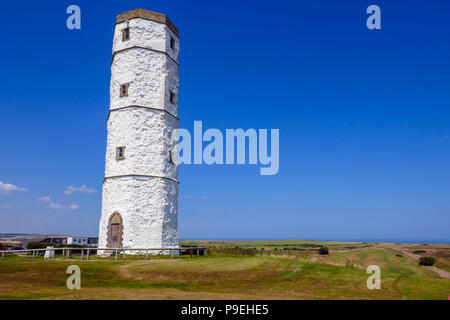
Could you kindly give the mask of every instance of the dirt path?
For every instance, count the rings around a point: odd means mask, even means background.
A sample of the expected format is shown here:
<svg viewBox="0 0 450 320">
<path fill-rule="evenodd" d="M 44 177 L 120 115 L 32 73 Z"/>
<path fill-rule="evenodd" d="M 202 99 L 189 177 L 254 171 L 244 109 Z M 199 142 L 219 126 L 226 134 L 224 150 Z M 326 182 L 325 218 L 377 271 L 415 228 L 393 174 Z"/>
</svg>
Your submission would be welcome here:
<svg viewBox="0 0 450 320">
<path fill-rule="evenodd" d="M 384 244 L 381 246 L 388 248 L 398 251 L 412 258 L 413 259 L 418 261 L 421 257 L 422 256 L 407 251 L 402 245 L 392 244 Z M 450 272 L 440 269 L 434 266 L 423 266 L 423 267 L 436 273 L 442 278 L 446 279 L 450 279 Z"/>
</svg>

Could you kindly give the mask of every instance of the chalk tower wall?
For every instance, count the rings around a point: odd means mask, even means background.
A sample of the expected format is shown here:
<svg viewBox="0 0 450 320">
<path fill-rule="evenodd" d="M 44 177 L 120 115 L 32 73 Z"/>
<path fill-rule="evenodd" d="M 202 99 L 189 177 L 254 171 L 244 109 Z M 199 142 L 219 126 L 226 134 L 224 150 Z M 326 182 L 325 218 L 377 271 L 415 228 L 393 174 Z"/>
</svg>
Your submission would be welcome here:
<svg viewBox="0 0 450 320">
<path fill-rule="evenodd" d="M 110 99 L 110 108 L 107 123 L 107 140 L 105 174 L 102 198 L 102 212 L 99 229 L 99 248 L 133 248 L 178 247 L 177 215 L 178 211 L 178 174 L 177 167 L 170 154 L 173 149 L 172 135 L 179 126 L 177 115 L 178 104 L 179 70 L 178 60 L 179 46 L 178 30 L 165 15 L 141 9 L 137 9 L 118 15 L 114 29 L 113 42 L 113 56 L 111 64 Z"/>
</svg>

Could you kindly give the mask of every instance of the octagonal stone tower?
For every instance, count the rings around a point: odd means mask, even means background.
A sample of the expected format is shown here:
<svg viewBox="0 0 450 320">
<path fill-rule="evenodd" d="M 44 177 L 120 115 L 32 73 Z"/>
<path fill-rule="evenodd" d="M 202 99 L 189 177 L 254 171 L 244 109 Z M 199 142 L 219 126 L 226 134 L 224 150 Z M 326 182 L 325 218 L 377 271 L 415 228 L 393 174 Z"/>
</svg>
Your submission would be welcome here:
<svg viewBox="0 0 450 320">
<path fill-rule="evenodd" d="M 102 213 L 99 229 L 99 248 L 165 248 L 179 246 L 177 225 L 178 195 L 177 166 L 172 159 L 172 135 L 179 125 L 177 114 L 177 102 L 179 82 L 178 64 L 179 42 L 178 30 L 165 15 L 141 9 L 137 9 L 117 15 L 113 39 L 113 56 L 111 64 L 110 99 L 110 109 L 107 122 L 108 133 L 107 138 L 106 161 L 102 200 Z"/>
</svg>

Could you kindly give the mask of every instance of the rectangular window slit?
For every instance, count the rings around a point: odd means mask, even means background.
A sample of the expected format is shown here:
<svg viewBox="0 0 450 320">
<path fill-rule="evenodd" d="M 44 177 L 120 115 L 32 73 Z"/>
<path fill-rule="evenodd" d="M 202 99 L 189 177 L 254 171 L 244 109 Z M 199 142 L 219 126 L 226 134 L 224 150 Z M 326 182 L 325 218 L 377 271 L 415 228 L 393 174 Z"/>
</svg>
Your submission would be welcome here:
<svg viewBox="0 0 450 320">
<path fill-rule="evenodd" d="M 170 101 L 172 104 L 176 104 L 176 94 L 174 92 L 170 91 Z"/>
<path fill-rule="evenodd" d="M 117 147 L 116 150 L 116 160 L 120 160 L 125 158 L 125 147 L 123 146 L 121 147 Z"/>
<path fill-rule="evenodd" d="M 126 84 L 122 84 L 120 87 L 120 97 L 123 97 L 128 96 L 128 91 L 129 85 L 128 83 Z"/>
<path fill-rule="evenodd" d="M 130 39 L 130 30 L 128 26 L 126 29 L 125 27 L 122 31 L 122 41 L 126 41 Z"/>
</svg>

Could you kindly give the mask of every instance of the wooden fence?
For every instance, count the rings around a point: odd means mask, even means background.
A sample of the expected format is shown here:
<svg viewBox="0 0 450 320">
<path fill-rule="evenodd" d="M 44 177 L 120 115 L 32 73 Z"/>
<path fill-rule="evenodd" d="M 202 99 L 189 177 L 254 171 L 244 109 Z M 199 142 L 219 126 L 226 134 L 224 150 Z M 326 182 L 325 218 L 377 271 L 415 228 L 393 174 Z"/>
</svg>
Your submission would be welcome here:
<svg viewBox="0 0 450 320">
<path fill-rule="evenodd" d="M 115 260 L 118 260 L 120 254 L 122 254 L 125 261 L 127 253 L 138 251 L 141 255 L 144 254 L 146 259 L 148 259 L 150 254 L 155 254 L 153 253 L 162 254 L 160 253 L 170 254 L 173 259 L 174 252 L 178 252 L 180 255 L 188 253 L 192 257 L 194 254 L 199 256 L 201 250 L 203 256 L 206 256 L 207 251 L 207 247 L 184 247 L 162 248 L 94 248 L 96 247 L 88 248 L 77 248 L 65 247 L 63 248 L 51 248 L 35 249 L 13 250 L 0 250 L 1 256 L 1 260 L 5 261 L 5 255 L 10 254 L 18 255 L 23 254 L 32 256 L 33 259 L 43 251 L 44 255 L 46 251 L 55 251 L 53 252 L 61 251 L 62 257 L 70 258 L 73 252 L 80 252 L 82 261 L 84 259 L 89 260 L 92 252 L 102 251 L 110 253 L 115 256 Z"/>
</svg>

